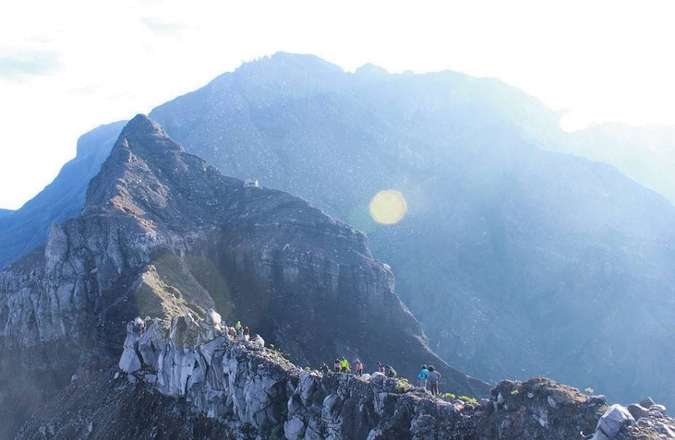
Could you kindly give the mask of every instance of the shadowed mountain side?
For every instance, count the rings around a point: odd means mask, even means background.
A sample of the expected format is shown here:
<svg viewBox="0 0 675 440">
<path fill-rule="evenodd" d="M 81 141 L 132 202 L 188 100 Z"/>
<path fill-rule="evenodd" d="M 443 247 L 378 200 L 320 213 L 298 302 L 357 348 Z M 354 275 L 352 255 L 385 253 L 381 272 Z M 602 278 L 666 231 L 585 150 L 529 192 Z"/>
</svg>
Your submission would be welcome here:
<svg viewBox="0 0 675 440">
<path fill-rule="evenodd" d="M 421 363 L 434 363 L 442 372 L 448 387 L 466 394 L 483 395 L 488 386 L 453 369 L 429 350 L 418 322 L 393 292 L 393 275 L 387 267 L 373 259 L 363 234 L 329 217 L 307 203 L 284 192 L 251 187 L 236 179 L 225 177 L 197 157 L 186 153 L 145 116 L 137 116 L 127 125 L 98 175 L 91 181 L 82 215 L 52 229 L 44 253 L 26 257 L 0 273 L 0 340 L 10 358 L 27 366 L 21 374 L 31 374 L 38 369 L 60 377 L 55 387 L 74 372 L 68 361 L 105 365 L 119 355 L 125 322 L 137 315 L 162 316 L 167 323 L 172 317 L 186 314 L 199 321 L 211 307 L 217 309 L 228 320 L 240 319 L 297 361 L 317 366 L 339 355 L 362 358 L 372 368 L 378 360 L 396 366 L 400 373 L 412 378 Z M 54 364 L 47 354 L 51 350 L 61 351 L 64 361 Z"/>
</svg>

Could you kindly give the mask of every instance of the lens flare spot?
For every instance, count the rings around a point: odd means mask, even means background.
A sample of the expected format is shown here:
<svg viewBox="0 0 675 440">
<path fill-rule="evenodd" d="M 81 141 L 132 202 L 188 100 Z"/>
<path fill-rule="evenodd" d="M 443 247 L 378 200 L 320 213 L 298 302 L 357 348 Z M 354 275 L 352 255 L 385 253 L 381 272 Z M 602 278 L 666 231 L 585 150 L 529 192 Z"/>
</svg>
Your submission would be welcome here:
<svg viewBox="0 0 675 440">
<path fill-rule="evenodd" d="M 406 214 L 407 210 L 407 203 L 402 193 L 395 190 L 385 190 L 377 193 L 371 200 L 369 206 L 370 214 L 374 221 L 381 224 L 390 225 L 400 222 Z"/>
</svg>

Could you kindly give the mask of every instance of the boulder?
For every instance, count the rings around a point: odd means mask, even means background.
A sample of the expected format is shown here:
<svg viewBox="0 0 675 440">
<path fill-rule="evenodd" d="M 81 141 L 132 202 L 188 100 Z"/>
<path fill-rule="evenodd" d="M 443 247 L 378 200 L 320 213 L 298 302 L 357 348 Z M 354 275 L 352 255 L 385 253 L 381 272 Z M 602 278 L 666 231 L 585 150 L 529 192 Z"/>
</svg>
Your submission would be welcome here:
<svg viewBox="0 0 675 440">
<path fill-rule="evenodd" d="M 637 420 L 642 417 L 645 417 L 649 415 L 649 410 L 639 404 L 632 404 L 627 407 L 628 410 L 635 420 Z"/>
<path fill-rule="evenodd" d="M 614 404 L 608 408 L 599 420 L 592 440 L 607 440 L 616 438 L 622 428 L 628 424 L 635 422 L 634 418 L 625 406 Z"/>
<path fill-rule="evenodd" d="M 639 405 L 643 407 L 649 409 L 653 404 L 654 406 L 655 402 L 651 397 L 648 397 L 639 402 Z"/>
</svg>

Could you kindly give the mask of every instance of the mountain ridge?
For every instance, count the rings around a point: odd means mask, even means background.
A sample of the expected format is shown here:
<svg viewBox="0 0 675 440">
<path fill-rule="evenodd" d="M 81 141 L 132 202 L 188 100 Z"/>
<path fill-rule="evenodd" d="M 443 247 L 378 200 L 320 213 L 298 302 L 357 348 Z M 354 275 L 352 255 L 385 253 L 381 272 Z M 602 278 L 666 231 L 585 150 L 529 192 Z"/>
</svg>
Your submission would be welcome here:
<svg viewBox="0 0 675 440">
<path fill-rule="evenodd" d="M 279 54 L 218 77 L 205 87 L 161 105 L 151 113 L 174 139 L 230 176 L 259 179 L 263 186 L 292 191 L 334 216 L 367 233 L 373 253 L 392 267 L 397 275 L 397 292 L 421 321 L 431 344 L 443 357 L 478 376 L 494 380 L 507 376 L 549 375 L 583 388 L 589 385 L 615 398 L 636 399 L 645 389 L 664 401 L 672 396 L 673 383 L 661 350 L 674 342 L 663 323 L 673 320 L 672 287 L 672 204 L 608 166 L 568 155 L 541 152 L 560 140 L 557 115 L 526 95 L 505 89 L 499 81 L 474 79 L 457 73 L 405 74 L 347 73 L 314 57 Z M 392 188 L 402 191 L 408 201 L 408 214 L 399 225 L 384 227 L 373 222 L 368 213 L 368 204 L 375 192 Z"/>
<path fill-rule="evenodd" d="M 97 176 L 90 182 L 83 214 L 51 229 L 45 248 L 15 262 L 0 274 L 0 345 L 4 350 L 0 377 L 16 377 L 0 401 L 0 412 L 9 420 L 18 420 L 18 413 L 34 410 L 35 402 L 12 403 L 39 376 L 53 378 L 34 393 L 38 400 L 58 391 L 76 371 L 76 367 L 102 368 L 114 361 L 122 348 L 124 323 L 135 316 L 157 316 L 166 321 L 185 315 L 197 321 L 206 319 L 209 310 L 216 309 L 229 321 L 241 320 L 298 361 L 317 366 L 341 354 L 362 359 L 372 366 L 378 360 L 397 365 L 398 370 L 412 378 L 420 363 L 435 363 L 453 389 L 477 395 L 487 392 L 487 385 L 454 369 L 429 350 L 419 323 L 394 293 L 392 271 L 372 257 L 363 234 L 327 216 L 301 199 L 280 191 L 246 186 L 241 180 L 226 177 L 194 155 L 186 153 L 143 115 L 136 116 L 126 126 Z M 13 366 L 18 364 L 25 366 L 19 372 Z"/>
</svg>

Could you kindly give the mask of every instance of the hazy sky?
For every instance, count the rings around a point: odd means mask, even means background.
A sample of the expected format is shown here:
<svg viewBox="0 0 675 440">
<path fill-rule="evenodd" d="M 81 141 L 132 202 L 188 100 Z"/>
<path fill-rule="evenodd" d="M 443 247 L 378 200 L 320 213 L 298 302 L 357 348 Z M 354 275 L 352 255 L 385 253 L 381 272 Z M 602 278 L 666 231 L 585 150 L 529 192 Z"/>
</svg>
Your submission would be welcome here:
<svg viewBox="0 0 675 440">
<path fill-rule="evenodd" d="M 565 0 L 428 2 L 360 1 L 180 1 L 165 0 L 125 1 L 63 0 L 11 2 L 4 0 L 0 17 L 0 113 L 2 141 L 0 148 L 0 208 L 17 208 L 53 179 L 62 164 L 74 156 L 77 136 L 99 124 L 127 118 L 201 85 L 221 73 L 235 68 L 242 62 L 279 51 L 313 53 L 351 70 L 369 61 L 393 71 L 426 71 L 452 69 L 479 76 L 496 76 L 538 97 L 554 109 L 569 111 L 566 123 L 574 127 L 601 121 L 621 121 L 635 124 L 658 123 L 675 124 L 675 100 L 673 48 L 675 34 L 673 1 L 623 1 Z"/>
</svg>

